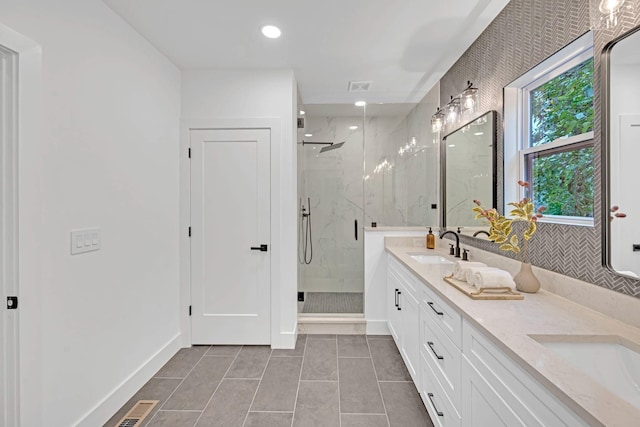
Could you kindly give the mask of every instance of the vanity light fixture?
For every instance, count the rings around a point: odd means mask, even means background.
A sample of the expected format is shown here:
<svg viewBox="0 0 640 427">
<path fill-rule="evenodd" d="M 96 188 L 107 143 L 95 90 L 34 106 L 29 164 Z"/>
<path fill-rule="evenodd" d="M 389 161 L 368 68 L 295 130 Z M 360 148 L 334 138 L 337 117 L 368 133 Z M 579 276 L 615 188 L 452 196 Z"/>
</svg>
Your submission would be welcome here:
<svg viewBox="0 0 640 427">
<path fill-rule="evenodd" d="M 355 101 L 355 106 L 359 107 L 363 107 L 366 106 L 366 102 L 364 101 L 357 101 L 356 103 Z"/>
<path fill-rule="evenodd" d="M 617 26 L 619 16 L 626 11 L 633 13 L 633 1 L 619 0 L 595 0 L 597 4 L 597 10 L 601 14 L 594 17 L 593 28 L 598 29 L 602 28 L 607 29 L 611 29 Z M 595 15 L 598 15 L 596 11 Z"/>
<path fill-rule="evenodd" d="M 445 109 L 446 113 L 445 124 L 449 125 L 457 123 L 459 121 L 461 109 L 460 101 L 460 97 L 455 98 L 451 95 L 451 100 L 446 104 Z"/>
<path fill-rule="evenodd" d="M 461 105 L 462 113 L 470 115 L 474 114 L 477 110 L 478 106 L 478 89 L 474 87 L 470 81 L 467 81 L 467 88 L 462 92 L 460 96 L 461 100 Z"/>
<path fill-rule="evenodd" d="M 263 26 L 261 30 L 263 35 L 268 38 L 275 39 L 280 37 L 281 35 L 281 31 L 278 27 L 271 25 L 265 25 L 267 26 Z"/>
<path fill-rule="evenodd" d="M 442 129 L 444 127 L 445 117 L 444 111 L 439 108 L 441 107 L 438 107 L 436 113 L 432 116 L 431 120 L 432 130 L 433 133 L 439 133 Z"/>
</svg>

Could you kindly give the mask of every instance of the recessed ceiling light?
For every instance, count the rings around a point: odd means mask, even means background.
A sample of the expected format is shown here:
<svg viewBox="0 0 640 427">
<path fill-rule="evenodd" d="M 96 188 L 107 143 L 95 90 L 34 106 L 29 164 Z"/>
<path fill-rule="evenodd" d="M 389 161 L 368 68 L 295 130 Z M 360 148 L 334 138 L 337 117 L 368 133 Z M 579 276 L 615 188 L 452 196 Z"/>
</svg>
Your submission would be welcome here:
<svg viewBox="0 0 640 427">
<path fill-rule="evenodd" d="M 306 133 L 305 136 L 306 137 L 311 137 L 314 135 L 310 133 Z"/>
<path fill-rule="evenodd" d="M 262 27 L 261 31 L 265 37 L 272 38 L 272 39 L 279 38 L 281 35 L 281 30 L 277 27 L 272 25 L 268 25 L 263 27 Z"/>
<path fill-rule="evenodd" d="M 304 110 L 300 110 L 299 113 L 300 115 L 304 115 L 305 113 L 305 111 Z"/>
<path fill-rule="evenodd" d="M 480 136 L 485 134 L 482 132 L 478 132 L 473 134 L 476 136 Z"/>
<path fill-rule="evenodd" d="M 351 130 L 355 130 L 358 129 L 358 126 L 352 125 L 354 126 L 349 126 L 350 131 Z"/>
<path fill-rule="evenodd" d="M 364 101 L 357 101 L 356 103 L 355 101 L 355 106 L 360 107 L 366 106 L 366 102 Z"/>
<path fill-rule="evenodd" d="M 455 147 L 455 144 L 451 144 L 449 145 L 447 146 L 449 147 Z"/>
</svg>

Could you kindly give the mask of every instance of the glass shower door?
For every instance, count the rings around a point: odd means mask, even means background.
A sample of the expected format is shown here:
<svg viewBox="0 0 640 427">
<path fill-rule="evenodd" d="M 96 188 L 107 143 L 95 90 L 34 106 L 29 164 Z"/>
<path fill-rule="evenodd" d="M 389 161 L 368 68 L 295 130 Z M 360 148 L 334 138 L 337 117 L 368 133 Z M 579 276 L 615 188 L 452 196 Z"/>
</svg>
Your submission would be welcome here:
<svg viewBox="0 0 640 427">
<path fill-rule="evenodd" d="M 364 269 L 363 222 L 363 140 L 363 110 L 355 106 L 350 114 L 339 113 L 345 106 L 333 110 L 327 105 L 315 107 L 305 105 L 304 129 L 299 129 L 298 146 L 298 170 L 299 222 L 298 247 L 299 267 L 298 271 L 299 285 L 299 295 L 303 294 L 304 302 L 300 304 L 300 313 L 316 314 L 321 313 L 363 314 Z"/>
</svg>

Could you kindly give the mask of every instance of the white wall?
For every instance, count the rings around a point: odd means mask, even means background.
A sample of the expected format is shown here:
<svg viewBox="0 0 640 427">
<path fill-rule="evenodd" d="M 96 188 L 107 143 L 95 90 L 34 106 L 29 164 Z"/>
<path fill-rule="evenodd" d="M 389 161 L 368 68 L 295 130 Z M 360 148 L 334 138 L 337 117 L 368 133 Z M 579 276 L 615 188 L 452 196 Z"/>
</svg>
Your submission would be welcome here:
<svg viewBox="0 0 640 427">
<path fill-rule="evenodd" d="M 241 126 L 253 123 L 279 123 L 280 127 L 272 136 L 272 179 L 271 196 L 272 222 L 271 226 L 272 298 L 271 320 L 272 328 L 272 348 L 294 348 L 297 320 L 297 275 L 296 234 L 297 230 L 296 133 L 295 125 L 297 98 L 295 79 L 291 70 L 189 70 L 183 72 L 182 85 L 182 111 L 183 145 L 188 143 L 188 129 L 194 122 L 201 126 Z M 183 287 L 182 299 L 187 306 L 190 299 L 187 287 Z M 182 330 L 188 330 L 188 318 L 185 311 L 182 316 Z M 186 220 L 183 201 L 183 225 Z M 183 192 L 189 188 L 183 185 Z M 183 263 L 183 279 L 185 267 Z"/>
<path fill-rule="evenodd" d="M 180 88 L 180 72 L 99 0 L 1 0 L 0 22 L 34 41 L 42 47 L 42 126 L 39 139 L 21 140 L 20 170 L 21 294 L 30 297 L 20 302 L 22 309 L 34 316 L 26 320 L 34 327 L 20 337 L 23 342 L 36 341 L 33 346 L 42 350 L 40 355 L 22 354 L 22 361 L 29 359 L 29 366 L 23 366 L 22 426 L 70 426 L 75 424 L 98 425 L 110 417 L 132 391 L 177 349 L 178 320 L 178 147 Z M 70 229 L 96 225 L 103 229 L 102 251 L 70 256 Z M 156 353 L 166 348 L 150 365 L 145 365 Z M 119 388 L 130 376 L 133 380 Z"/>
</svg>

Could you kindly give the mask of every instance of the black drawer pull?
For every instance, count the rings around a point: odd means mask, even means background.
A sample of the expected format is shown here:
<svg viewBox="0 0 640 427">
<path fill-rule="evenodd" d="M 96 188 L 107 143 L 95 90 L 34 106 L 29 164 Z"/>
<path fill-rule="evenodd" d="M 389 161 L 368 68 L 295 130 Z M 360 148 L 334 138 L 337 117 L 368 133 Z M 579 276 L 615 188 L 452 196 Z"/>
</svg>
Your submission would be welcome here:
<svg viewBox="0 0 640 427">
<path fill-rule="evenodd" d="M 431 302 L 428 302 L 428 304 L 434 312 L 438 315 L 442 316 L 445 314 L 442 312 L 440 312 L 435 309 L 433 304 L 435 303 Z"/>
<path fill-rule="evenodd" d="M 437 416 L 442 417 L 445 415 L 437 409 L 432 398 L 435 396 L 431 393 L 428 393 L 428 397 L 431 403 L 431 404 L 436 412 Z"/>
<path fill-rule="evenodd" d="M 395 289 L 395 307 L 397 308 L 399 305 L 398 299 L 398 295 L 399 289 Z"/>
<path fill-rule="evenodd" d="M 398 301 L 397 310 L 402 310 L 400 306 L 400 298 L 399 298 L 401 294 L 401 292 L 399 291 L 397 291 Z"/>
<path fill-rule="evenodd" d="M 444 358 L 444 357 L 437 354 L 433 347 L 434 342 L 427 342 L 428 345 L 433 353 L 437 358 L 439 360 L 443 360 Z"/>
</svg>

